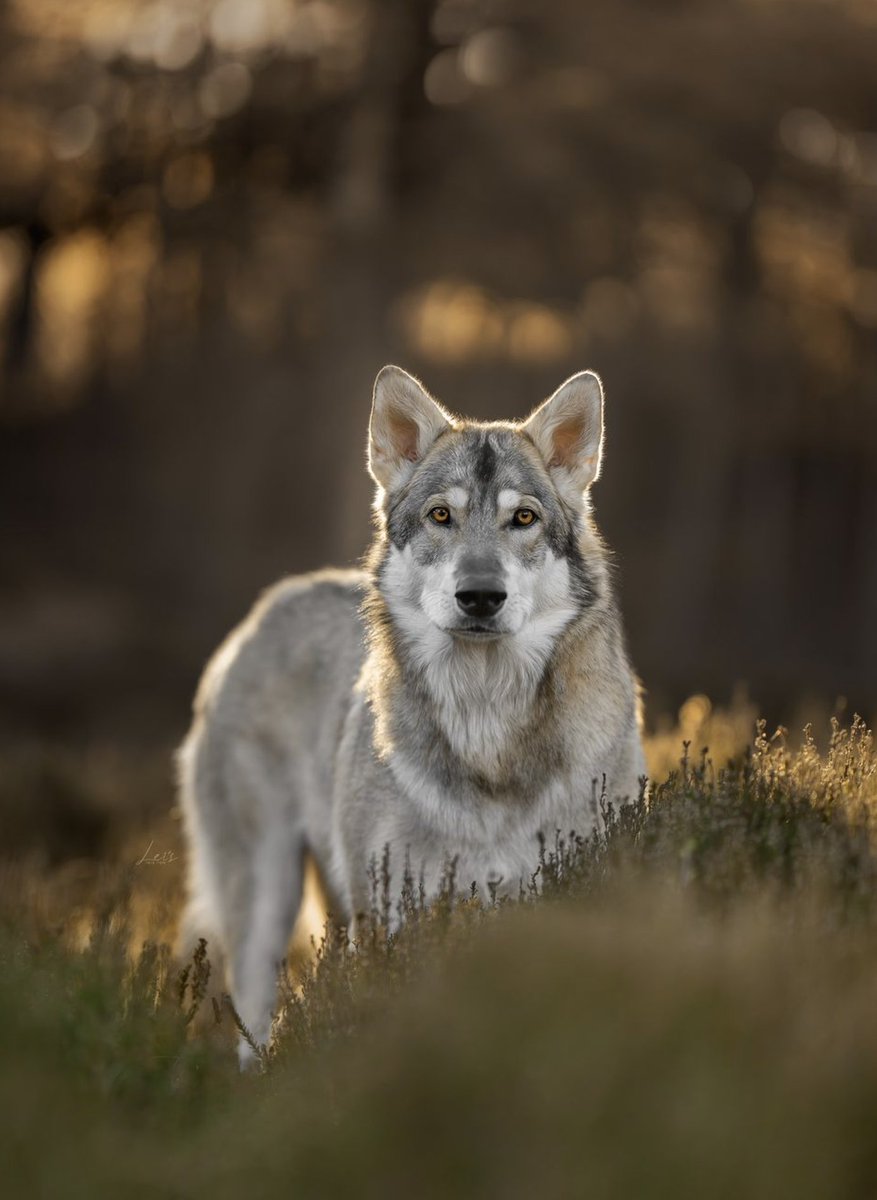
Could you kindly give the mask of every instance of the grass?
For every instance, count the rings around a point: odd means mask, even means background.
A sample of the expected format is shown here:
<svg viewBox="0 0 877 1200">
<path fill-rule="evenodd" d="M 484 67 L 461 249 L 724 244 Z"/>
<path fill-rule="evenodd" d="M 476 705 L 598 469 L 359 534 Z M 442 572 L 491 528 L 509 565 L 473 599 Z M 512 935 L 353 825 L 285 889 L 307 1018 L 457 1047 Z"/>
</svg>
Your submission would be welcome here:
<svg viewBox="0 0 877 1200">
<path fill-rule="evenodd" d="M 740 741 L 743 718 L 715 715 L 700 701 L 683 714 L 683 760 L 646 801 L 608 816 L 605 833 L 586 842 L 562 833 L 543 849 L 539 883 L 518 902 L 481 906 L 451 877 L 443 901 L 426 909 L 412 885 L 401 899 L 408 921 L 393 940 L 382 932 L 386 906 L 397 902 L 376 871 L 373 917 L 356 954 L 328 935 L 313 962 L 285 984 L 274 1049 L 261 1076 L 239 1078 L 233 1058 L 234 1021 L 203 953 L 181 976 L 164 943 L 175 890 L 160 884 L 162 867 L 127 869 L 97 871 L 64 920 L 71 884 L 26 868 L 7 869 L 0 940 L 0 1163 L 6 1196 L 189 1196 L 431 1197 L 873 1197 L 877 1192 L 877 857 L 873 837 L 877 768 L 871 736 L 860 723 L 834 730 L 821 751 L 809 735 L 794 749 L 759 726 L 753 742 L 726 765 L 717 765 Z M 674 739 L 668 731 L 650 747 L 655 763 Z M 132 955 L 132 941 L 151 929 L 155 935 Z M 707 731 L 715 752 L 698 752 Z"/>
</svg>

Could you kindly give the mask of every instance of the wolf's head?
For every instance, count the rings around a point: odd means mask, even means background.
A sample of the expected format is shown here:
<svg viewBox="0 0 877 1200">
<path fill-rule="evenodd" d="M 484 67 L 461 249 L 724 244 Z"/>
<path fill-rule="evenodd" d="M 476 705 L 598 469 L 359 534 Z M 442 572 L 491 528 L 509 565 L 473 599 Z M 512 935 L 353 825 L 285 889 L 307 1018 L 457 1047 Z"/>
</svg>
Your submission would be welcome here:
<svg viewBox="0 0 877 1200">
<path fill-rule="evenodd" d="M 389 365 L 376 377 L 369 435 L 369 469 L 377 485 L 376 508 L 387 534 L 376 581 L 393 621 L 414 650 L 427 656 L 468 643 L 510 641 L 527 656 L 543 659 L 546 648 L 595 599 L 595 564 L 588 561 L 589 549 L 601 554 L 588 522 L 587 490 L 599 472 L 602 441 L 602 387 L 595 373 L 584 371 L 570 378 L 524 422 L 472 423 L 452 417 L 408 373 Z"/>
</svg>

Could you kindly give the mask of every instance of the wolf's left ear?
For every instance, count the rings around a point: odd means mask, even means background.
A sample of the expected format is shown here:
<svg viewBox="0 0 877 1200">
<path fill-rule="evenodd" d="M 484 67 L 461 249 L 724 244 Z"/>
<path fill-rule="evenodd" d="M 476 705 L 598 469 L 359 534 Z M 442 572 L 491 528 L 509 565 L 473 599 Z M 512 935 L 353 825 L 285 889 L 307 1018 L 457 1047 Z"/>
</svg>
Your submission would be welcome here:
<svg viewBox="0 0 877 1200">
<path fill-rule="evenodd" d="M 574 486 L 582 491 L 597 478 L 600 466 L 603 431 L 603 391 L 599 377 L 592 371 L 583 371 L 570 378 L 526 420 L 521 428 L 531 437 L 549 468 L 564 472 Z"/>
<path fill-rule="evenodd" d="M 451 421 L 443 409 L 426 391 L 418 381 L 399 367 L 389 365 L 382 368 L 375 381 L 369 431 L 368 466 L 374 480 L 388 492 L 401 484 L 440 434 L 451 427 Z"/>
</svg>

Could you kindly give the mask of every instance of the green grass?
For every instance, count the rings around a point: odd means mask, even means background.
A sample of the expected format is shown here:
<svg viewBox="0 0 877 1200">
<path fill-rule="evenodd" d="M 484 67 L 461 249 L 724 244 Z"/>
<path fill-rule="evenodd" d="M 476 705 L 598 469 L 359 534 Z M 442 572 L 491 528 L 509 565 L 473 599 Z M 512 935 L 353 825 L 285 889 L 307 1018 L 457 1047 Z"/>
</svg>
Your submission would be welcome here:
<svg viewBox="0 0 877 1200">
<path fill-rule="evenodd" d="M 299 987 L 286 986 L 274 1050 L 260 1076 L 238 1077 L 233 1056 L 234 1021 L 201 960 L 182 979 L 166 948 L 148 943 L 132 961 L 123 887 L 105 889 L 87 946 L 75 950 L 55 920 L 34 920 L 32 899 L 7 895 L 0 944 L 0 1158 L 4 1196 L 65 1196 L 449 1197 L 874 1197 L 877 1187 L 877 869 L 872 823 L 877 796 L 877 768 L 870 736 L 859 724 L 835 731 L 824 754 L 808 738 L 795 752 L 760 732 L 746 754 L 719 770 L 706 755 L 690 757 L 644 802 L 609 816 L 605 834 L 582 843 L 564 831 L 544 851 L 538 884 L 518 902 L 481 907 L 459 882 L 430 910 L 408 889 L 404 931 L 387 940 L 382 920 L 395 900 L 376 873 L 374 914 L 355 955 L 330 935 Z"/>
</svg>

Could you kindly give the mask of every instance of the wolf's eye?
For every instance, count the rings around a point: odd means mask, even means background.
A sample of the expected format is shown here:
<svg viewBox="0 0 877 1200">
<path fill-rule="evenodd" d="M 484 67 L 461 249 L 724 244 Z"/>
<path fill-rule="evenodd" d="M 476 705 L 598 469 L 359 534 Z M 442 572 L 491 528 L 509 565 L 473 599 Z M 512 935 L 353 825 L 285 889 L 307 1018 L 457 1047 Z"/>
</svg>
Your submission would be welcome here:
<svg viewBox="0 0 877 1200">
<path fill-rule="evenodd" d="M 434 523 L 442 525 L 446 525 L 450 523 L 450 512 L 446 507 L 438 506 L 430 510 L 429 516 Z"/>
<path fill-rule="evenodd" d="M 538 519 L 536 514 L 532 509 L 526 508 L 520 508 L 514 512 L 512 520 L 513 525 L 517 527 L 527 527 L 533 525 Z"/>
</svg>

